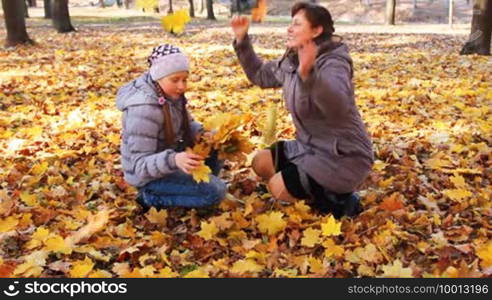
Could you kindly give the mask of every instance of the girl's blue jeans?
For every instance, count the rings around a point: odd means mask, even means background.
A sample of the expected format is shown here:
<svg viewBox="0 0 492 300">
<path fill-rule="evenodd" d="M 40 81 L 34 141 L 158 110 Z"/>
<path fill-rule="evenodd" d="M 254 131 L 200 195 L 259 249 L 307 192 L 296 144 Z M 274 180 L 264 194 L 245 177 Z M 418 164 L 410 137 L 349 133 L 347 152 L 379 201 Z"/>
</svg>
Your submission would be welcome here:
<svg viewBox="0 0 492 300">
<path fill-rule="evenodd" d="M 224 198 L 226 191 L 226 184 L 220 179 L 217 176 L 224 162 L 218 160 L 217 152 L 215 152 L 204 162 L 212 171 L 209 183 L 203 182 L 197 183 L 191 176 L 179 170 L 162 178 L 150 182 L 139 189 L 139 197 L 142 205 L 149 207 L 153 206 L 157 208 L 176 207 L 204 207 L 214 205 Z"/>
</svg>

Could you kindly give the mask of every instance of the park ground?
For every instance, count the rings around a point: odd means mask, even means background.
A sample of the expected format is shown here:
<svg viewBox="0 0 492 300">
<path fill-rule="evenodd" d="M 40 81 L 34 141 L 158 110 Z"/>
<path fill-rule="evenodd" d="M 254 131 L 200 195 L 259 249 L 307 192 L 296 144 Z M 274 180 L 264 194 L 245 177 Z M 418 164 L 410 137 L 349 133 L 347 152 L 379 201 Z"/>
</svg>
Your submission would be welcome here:
<svg viewBox="0 0 492 300">
<path fill-rule="evenodd" d="M 408 24 L 395 26 L 338 24 L 337 31 L 349 46 L 354 61 L 356 101 L 374 143 L 375 165 L 360 191 L 364 212 L 357 217 L 334 221 L 330 215 L 321 215 L 302 202 L 291 205 L 280 203 L 260 188 L 260 184 L 249 168 L 251 153 L 243 163 L 227 163 L 221 177 L 227 181 L 229 194 L 219 207 L 206 211 L 171 209 L 142 213 L 135 201 L 136 190 L 123 181 L 119 154 L 121 113 L 114 107 L 117 89 L 146 70 L 146 57 L 154 46 L 164 42 L 175 44 L 190 56 L 192 64 L 188 96 L 190 109 L 198 121 L 204 121 L 220 111 L 253 116 L 240 128 L 258 150 L 263 147 L 261 137 L 270 102 L 278 104 L 277 135 L 279 139 L 293 138 L 294 132 L 279 90 L 262 90 L 250 84 L 239 66 L 231 45 L 232 39 L 226 15 L 214 22 L 201 19 L 193 20 L 181 36 L 170 35 L 161 28 L 158 15 L 133 14 L 86 7 L 86 15 L 73 10 L 72 20 L 78 32 L 59 34 L 35 10 L 27 21 L 29 34 L 36 42 L 36 46 L 0 49 L 0 225 L 0 276 L 20 277 L 318 277 L 486 277 L 492 275 L 492 185 L 492 88 L 492 59 L 488 57 L 458 55 L 469 31 L 469 24 L 459 24 L 452 28 L 442 24 Z M 287 18 L 271 17 L 266 23 L 253 25 L 251 31 L 256 49 L 265 60 L 282 56 Z M 91 14 L 90 8 L 102 12 Z"/>
</svg>

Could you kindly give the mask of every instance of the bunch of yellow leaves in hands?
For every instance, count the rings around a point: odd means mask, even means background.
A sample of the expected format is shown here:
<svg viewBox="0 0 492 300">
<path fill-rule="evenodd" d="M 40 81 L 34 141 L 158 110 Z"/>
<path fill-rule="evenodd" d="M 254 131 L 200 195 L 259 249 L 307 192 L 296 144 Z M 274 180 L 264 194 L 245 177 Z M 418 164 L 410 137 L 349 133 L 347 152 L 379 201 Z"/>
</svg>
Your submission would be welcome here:
<svg viewBox="0 0 492 300">
<path fill-rule="evenodd" d="M 209 156 L 211 149 L 218 150 L 218 158 L 221 160 L 227 160 L 237 162 L 241 162 L 246 159 L 246 155 L 252 151 L 253 147 L 246 136 L 241 133 L 240 128 L 252 120 L 252 115 L 248 114 L 241 116 L 228 113 L 220 113 L 207 120 L 204 125 L 206 131 L 214 133 L 209 135 L 201 135 L 192 150 L 188 147 L 187 151 L 200 155 L 205 158 Z M 203 181 L 208 182 L 211 169 L 203 163 L 193 171 L 192 175 L 195 181 L 199 182 Z"/>
</svg>

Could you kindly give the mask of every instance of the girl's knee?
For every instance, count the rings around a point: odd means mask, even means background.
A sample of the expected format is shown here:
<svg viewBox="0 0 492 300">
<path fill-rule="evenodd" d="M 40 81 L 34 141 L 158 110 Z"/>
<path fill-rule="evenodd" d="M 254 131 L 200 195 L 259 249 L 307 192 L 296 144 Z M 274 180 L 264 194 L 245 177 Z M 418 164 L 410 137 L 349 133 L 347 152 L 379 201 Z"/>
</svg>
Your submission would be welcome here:
<svg viewBox="0 0 492 300">
<path fill-rule="evenodd" d="M 210 205 L 212 205 L 220 202 L 220 201 L 224 199 L 227 189 L 225 182 L 224 182 L 215 176 L 211 176 L 211 181 L 210 179 L 209 185 L 206 192 L 207 194 L 206 196 Z"/>
</svg>

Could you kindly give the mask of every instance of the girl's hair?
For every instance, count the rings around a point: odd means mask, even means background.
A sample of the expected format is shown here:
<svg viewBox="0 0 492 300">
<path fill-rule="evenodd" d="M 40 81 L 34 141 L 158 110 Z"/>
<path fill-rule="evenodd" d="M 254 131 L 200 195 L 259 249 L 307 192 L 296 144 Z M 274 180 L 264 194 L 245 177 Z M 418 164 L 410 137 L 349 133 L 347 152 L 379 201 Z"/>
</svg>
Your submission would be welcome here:
<svg viewBox="0 0 492 300">
<path fill-rule="evenodd" d="M 316 27 L 321 26 L 323 30 L 319 36 L 314 39 L 314 42 L 318 45 L 328 40 L 330 40 L 335 30 L 333 21 L 330 12 L 324 7 L 320 5 L 315 4 L 306 2 L 298 2 L 293 5 L 291 12 L 291 17 L 294 17 L 300 10 L 304 10 L 306 18 L 312 27 Z"/>
<path fill-rule="evenodd" d="M 188 113 L 186 107 L 186 98 L 182 103 L 182 113 L 184 134 L 183 138 L 185 146 L 193 146 L 194 142 L 190 126 L 190 121 Z M 163 107 L 163 111 L 167 110 L 168 116 L 165 117 L 164 122 L 164 129 L 166 144 L 170 145 L 174 144 L 175 132 L 170 118 L 169 111 L 169 104 L 164 102 Z M 161 97 L 166 98 L 165 94 L 158 82 L 154 81 L 156 91 L 159 98 Z"/>
</svg>

